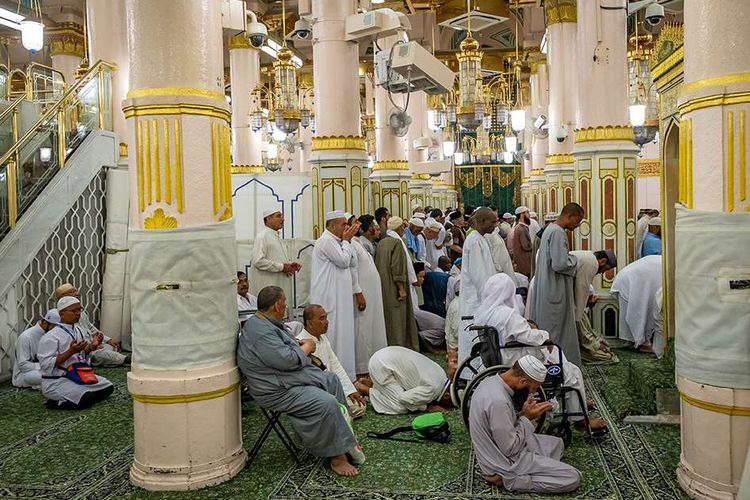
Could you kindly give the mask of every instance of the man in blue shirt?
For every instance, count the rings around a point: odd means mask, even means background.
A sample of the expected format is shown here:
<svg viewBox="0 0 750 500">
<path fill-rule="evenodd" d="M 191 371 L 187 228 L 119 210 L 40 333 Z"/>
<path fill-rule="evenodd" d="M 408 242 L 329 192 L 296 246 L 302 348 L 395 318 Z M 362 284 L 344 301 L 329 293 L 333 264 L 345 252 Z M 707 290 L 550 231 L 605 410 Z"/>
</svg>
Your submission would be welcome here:
<svg viewBox="0 0 750 500">
<path fill-rule="evenodd" d="M 648 229 L 644 239 L 641 251 L 641 257 L 652 255 L 662 255 L 661 232 L 661 221 L 660 217 L 652 217 L 648 223 Z"/>
</svg>

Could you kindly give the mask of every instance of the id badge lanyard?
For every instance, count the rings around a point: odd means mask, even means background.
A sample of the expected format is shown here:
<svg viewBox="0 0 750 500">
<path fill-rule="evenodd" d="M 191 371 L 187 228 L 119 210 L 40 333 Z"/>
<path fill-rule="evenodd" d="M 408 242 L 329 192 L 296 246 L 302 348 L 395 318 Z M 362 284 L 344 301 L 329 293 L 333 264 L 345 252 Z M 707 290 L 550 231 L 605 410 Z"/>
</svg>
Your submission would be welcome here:
<svg viewBox="0 0 750 500">
<path fill-rule="evenodd" d="M 75 354 L 76 359 L 80 362 L 87 363 L 88 365 L 88 357 L 86 353 L 84 349 Z M 74 342 L 78 340 L 76 335 L 61 324 L 57 324 L 62 329 L 71 337 Z M 73 329 L 75 332 L 75 325 Z M 83 335 L 82 338 L 83 341 Z"/>
</svg>

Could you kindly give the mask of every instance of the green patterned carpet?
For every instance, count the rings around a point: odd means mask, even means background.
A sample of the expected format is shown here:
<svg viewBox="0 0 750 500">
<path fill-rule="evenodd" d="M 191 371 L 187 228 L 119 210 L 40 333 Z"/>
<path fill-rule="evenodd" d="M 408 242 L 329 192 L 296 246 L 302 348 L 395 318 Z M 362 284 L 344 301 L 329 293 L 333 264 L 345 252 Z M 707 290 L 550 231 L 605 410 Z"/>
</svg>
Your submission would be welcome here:
<svg viewBox="0 0 750 500">
<path fill-rule="evenodd" d="M 326 498 L 388 500 L 425 499 L 538 498 L 532 495 L 518 495 L 488 486 L 477 473 L 468 435 L 457 410 L 448 417 L 453 432 L 450 444 L 416 444 L 373 440 L 365 437 L 368 430 L 382 431 L 409 423 L 410 416 L 379 416 L 369 409 L 367 415 L 354 423 L 368 460 L 356 478 L 339 478 L 330 473 L 319 459 L 309 457 L 297 468 L 273 433 L 254 462 L 229 483 L 190 493 L 151 493 L 131 487 L 127 477 L 132 455 L 132 406 L 125 387 L 126 369 L 112 369 L 100 371 L 118 386 L 110 400 L 83 412 L 61 412 L 44 409 L 41 395 L 32 391 L 15 389 L 8 383 L 0 384 L 0 498 L 75 499 L 131 499 Z M 611 422 L 611 435 L 600 443 L 589 443 L 582 434 L 576 433 L 563 458 L 583 472 L 583 481 L 578 491 L 563 498 L 632 499 L 685 499 L 677 484 L 674 472 L 679 460 L 679 427 L 624 425 L 620 418 L 627 413 L 646 413 L 652 409 L 654 399 L 643 396 L 656 387 L 671 386 L 673 377 L 669 364 L 631 352 L 620 351 L 620 365 L 586 368 L 588 395 L 595 400 L 599 413 Z M 250 404 L 243 407 L 244 443 L 250 448 L 262 425 L 260 413 Z"/>
</svg>

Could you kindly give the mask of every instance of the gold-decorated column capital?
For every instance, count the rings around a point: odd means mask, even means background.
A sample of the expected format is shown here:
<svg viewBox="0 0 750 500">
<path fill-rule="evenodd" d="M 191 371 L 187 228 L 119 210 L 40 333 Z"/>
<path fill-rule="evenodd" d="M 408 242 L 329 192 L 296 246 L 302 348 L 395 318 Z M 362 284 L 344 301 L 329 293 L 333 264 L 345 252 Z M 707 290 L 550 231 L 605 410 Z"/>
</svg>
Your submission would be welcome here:
<svg viewBox="0 0 750 500">
<path fill-rule="evenodd" d="M 48 36 L 50 52 L 50 56 L 67 55 L 78 57 L 83 59 L 85 55 L 85 50 L 83 33 L 83 29 L 81 25 L 73 22 L 64 22 L 57 25 L 46 30 L 45 35 Z"/>
<path fill-rule="evenodd" d="M 548 26 L 560 23 L 573 23 L 577 22 L 577 9 L 576 0 L 547 0 L 545 3 L 545 12 Z"/>
<path fill-rule="evenodd" d="M 229 50 L 238 49 L 249 49 L 258 50 L 256 47 L 252 46 L 245 36 L 241 35 L 236 35 L 228 37 L 228 42 L 227 47 Z"/>
<path fill-rule="evenodd" d="M 333 150 L 365 150 L 365 138 L 361 136 L 317 136 L 312 138 L 312 151 Z"/>
</svg>

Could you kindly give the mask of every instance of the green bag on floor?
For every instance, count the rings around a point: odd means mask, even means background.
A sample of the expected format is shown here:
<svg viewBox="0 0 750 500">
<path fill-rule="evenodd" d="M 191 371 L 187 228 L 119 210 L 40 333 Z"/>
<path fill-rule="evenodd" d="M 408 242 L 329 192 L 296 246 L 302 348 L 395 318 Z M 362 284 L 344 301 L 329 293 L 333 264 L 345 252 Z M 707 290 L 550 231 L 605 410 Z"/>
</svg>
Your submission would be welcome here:
<svg viewBox="0 0 750 500">
<path fill-rule="evenodd" d="M 384 433 L 368 432 L 366 436 L 377 439 L 385 439 L 408 442 L 416 442 L 433 441 L 443 443 L 448 442 L 450 434 L 450 429 L 443 413 L 439 412 L 434 412 L 418 416 L 413 419 L 411 425 L 396 428 Z M 394 438 L 393 436 L 399 433 L 413 431 L 419 439 Z"/>
</svg>

